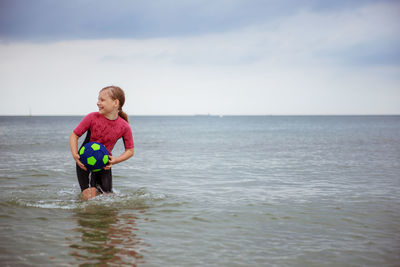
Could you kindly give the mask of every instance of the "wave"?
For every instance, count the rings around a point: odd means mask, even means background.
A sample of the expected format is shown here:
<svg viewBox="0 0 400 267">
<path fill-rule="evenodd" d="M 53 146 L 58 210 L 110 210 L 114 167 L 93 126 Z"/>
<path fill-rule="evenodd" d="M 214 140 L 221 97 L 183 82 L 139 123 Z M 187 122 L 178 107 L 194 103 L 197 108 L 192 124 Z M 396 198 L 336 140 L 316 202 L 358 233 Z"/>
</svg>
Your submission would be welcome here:
<svg viewBox="0 0 400 267">
<path fill-rule="evenodd" d="M 155 202 L 166 199 L 166 195 L 156 195 L 149 192 L 144 188 L 140 188 L 133 191 L 123 192 L 114 189 L 114 193 L 101 195 L 87 201 L 86 201 L 81 198 L 80 189 L 76 187 L 71 188 L 62 188 L 57 190 L 53 190 L 46 188 L 42 188 L 42 190 L 37 190 L 36 195 L 21 194 L 14 196 L 2 204 L 23 207 L 30 207 L 46 209 L 57 209 L 70 210 L 83 209 L 89 206 L 97 205 L 105 207 L 109 207 L 117 209 L 130 209 L 135 210 L 146 209 L 152 206 Z"/>
</svg>

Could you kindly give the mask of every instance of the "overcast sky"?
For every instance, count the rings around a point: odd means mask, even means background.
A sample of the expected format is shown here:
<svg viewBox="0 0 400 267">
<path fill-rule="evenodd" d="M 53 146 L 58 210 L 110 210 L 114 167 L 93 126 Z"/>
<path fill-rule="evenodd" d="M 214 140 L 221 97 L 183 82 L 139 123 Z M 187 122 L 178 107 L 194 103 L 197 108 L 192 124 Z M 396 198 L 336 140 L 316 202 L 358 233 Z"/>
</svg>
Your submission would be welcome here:
<svg viewBox="0 0 400 267">
<path fill-rule="evenodd" d="M 286 114 L 400 114 L 400 1 L 324 0 L 212 0 L 194 1 L 186 0 L 122 1 L 82 0 L 54 1 L 0 0 L 0 115 L 30 114 L 37 115 L 82 115 L 96 110 L 98 90 L 109 85 L 118 85 L 125 90 L 127 98 L 125 109 L 131 115 L 250 114 L 280 115 Z"/>
</svg>

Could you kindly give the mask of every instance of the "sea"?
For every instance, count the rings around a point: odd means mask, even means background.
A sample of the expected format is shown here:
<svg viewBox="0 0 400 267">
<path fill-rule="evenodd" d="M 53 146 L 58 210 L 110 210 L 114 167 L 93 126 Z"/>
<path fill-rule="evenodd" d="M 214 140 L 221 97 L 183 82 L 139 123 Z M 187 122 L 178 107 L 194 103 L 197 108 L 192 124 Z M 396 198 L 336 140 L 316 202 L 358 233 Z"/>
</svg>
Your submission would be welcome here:
<svg viewBox="0 0 400 267">
<path fill-rule="evenodd" d="M 0 117 L 0 266 L 400 266 L 400 116 L 206 116 L 129 116 L 135 143 L 135 155 L 129 160 L 113 166 L 113 194 L 99 196 L 88 201 L 81 200 L 74 162 L 69 149 L 69 135 L 84 116 L 23 116 Z M 124 151 L 123 142 L 119 140 L 112 154 L 118 155 Z"/>
</svg>

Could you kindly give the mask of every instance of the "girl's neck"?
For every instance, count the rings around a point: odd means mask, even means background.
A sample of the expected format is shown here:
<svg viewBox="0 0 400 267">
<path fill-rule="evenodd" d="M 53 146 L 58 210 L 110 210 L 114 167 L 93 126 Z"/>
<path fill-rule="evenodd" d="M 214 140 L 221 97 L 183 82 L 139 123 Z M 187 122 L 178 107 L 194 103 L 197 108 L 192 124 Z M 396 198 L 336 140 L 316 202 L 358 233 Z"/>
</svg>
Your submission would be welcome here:
<svg viewBox="0 0 400 267">
<path fill-rule="evenodd" d="M 104 116 L 108 119 L 111 120 L 116 120 L 118 117 L 118 109 L 117 111 L 113 111 L 109 113 L 105 114 L 102 115 Z"/>
</svg>

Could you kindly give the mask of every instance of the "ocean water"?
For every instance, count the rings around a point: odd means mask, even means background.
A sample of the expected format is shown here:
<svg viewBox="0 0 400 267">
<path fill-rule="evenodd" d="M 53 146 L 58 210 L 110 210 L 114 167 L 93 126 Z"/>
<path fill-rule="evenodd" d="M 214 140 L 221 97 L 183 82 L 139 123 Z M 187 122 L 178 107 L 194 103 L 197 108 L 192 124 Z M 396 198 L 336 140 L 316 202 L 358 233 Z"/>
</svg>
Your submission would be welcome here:
<svg viewBox="0 0 400 267">
<path fill-rule="evenodd" d="M 69 134 L 83 117 L 0 117 L 0 266 L 352 266 L 400 266 L 400 116 L 180 116 L 173 117 L 130 116 L 135 142 L 135 157 L 113 167 L 113 186 L 115 194 L 84 201 L 80 199 L 80 191 L 75 173 L 75 166 L 69 150 Z M 114 155 L 124 151 L 120 140 L 114 150 Z"/>
</svg>

